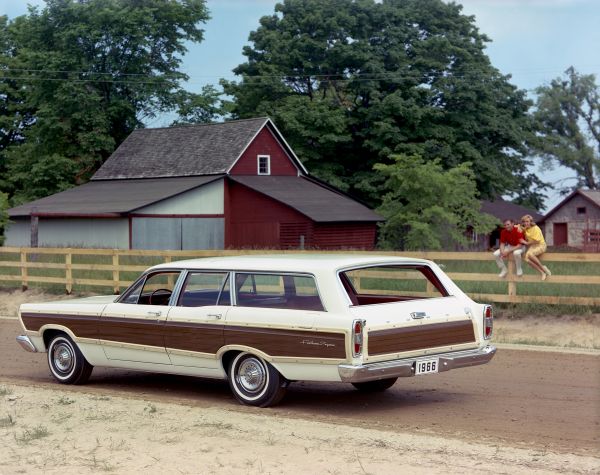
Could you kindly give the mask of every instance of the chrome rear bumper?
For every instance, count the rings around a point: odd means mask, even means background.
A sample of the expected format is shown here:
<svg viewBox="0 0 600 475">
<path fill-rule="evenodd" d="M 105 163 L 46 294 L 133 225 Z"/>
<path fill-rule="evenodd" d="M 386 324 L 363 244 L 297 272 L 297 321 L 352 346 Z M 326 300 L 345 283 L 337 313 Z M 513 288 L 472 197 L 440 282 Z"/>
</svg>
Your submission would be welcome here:
<svg viewBox="0 0 600 475">
<path fill-rule="evenodd" d="M 28 336 L 22 335 L 20 335 L 16 337 L 17 344 L 18 342 L 22 348 L 29 352 L 37 352 L 37 350 L 31 341 Z"/>
<path fill-rule="evenodd" d="M 342 382 L 364 382 L 397 377 L 409 377 L 414 376 L 415 368 L 415 362 L 419 359 L 437 357 L 439 358 L 439 372 L 444 372 L 453 369 L 484 364 L 490 361 L 496 353 L 496 347 L 489 345 L 482 349 L 458 351 L 436 355 L 429 355 L 422 357 L 360 365 L 351 365 L 343 364 L 338 366 L 340 377 Z"/>
</svg>

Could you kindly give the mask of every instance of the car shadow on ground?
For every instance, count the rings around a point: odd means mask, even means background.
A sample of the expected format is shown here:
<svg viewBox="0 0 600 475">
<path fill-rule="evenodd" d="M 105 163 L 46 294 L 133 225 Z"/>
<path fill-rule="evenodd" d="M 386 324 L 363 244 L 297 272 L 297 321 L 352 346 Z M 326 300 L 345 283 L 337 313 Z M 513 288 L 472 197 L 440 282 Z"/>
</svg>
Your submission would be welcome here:
<svg viewBox="0 0 600 475">
<path fill-rule="evenodd" d="M 468 398 L 468 394 L 458 393 L 434 387 L 412 387 L 401 379 L 392 387 L 386 391 L 369 393 L 356 390 L 352 385 L 345 383 L 299 382 L 291 383 L 284 398 L 275 409 L 289 413 L 309 411 L 316 415 L 327 416 L 354 417 L 359 408 L 361 413 L 409 410 L 430 405 L 441 404 L 463 398 Z M 140 397 L 166 402 L 174 402 L 194 406 L 208 406 L 223 405 L 235 409 L 246 409 L 234 399 L 227 381 L 186 376 L 138 372 L 126 370 L 95 368 L 90 381 L 82 389 L 99 389 L 106 394 Z"/>
</svg>

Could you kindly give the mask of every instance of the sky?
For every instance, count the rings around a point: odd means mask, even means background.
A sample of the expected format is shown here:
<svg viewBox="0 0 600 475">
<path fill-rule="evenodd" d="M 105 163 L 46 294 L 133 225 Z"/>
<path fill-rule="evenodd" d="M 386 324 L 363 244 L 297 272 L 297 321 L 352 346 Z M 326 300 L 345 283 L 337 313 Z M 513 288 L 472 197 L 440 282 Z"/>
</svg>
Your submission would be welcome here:
<svg viewBox="0 0 600 475">
<path fill-rule="evenodd" d="M 533 90 L 559 76 L 570 66 L 574 66 L 580 73 L 600 75 L 600 58 L 597 53 L 600 46 L 600 0 L 463 0 L 456 2 L 463 5 L 463 13 L 475 16 L 477 27 L 493 41 L 488 44 L 487 51 L 493 65 L 503 73 L 512 75 L 511 82 L 520 88 L 528 90 L 530 97 L 534 97 Z M 201 44 L 190 44 L 181 69 L 191 77 L 186 86 L 187 90 L 198 91 L 205 84 L 217 84 L 220 78 L 235 79 L 231 70 L 244 61 L 241 48 L 248 43 L 248 33 L 258 27 L 260 17 L 272 14 L 277 0 L 208 0 L 207 5 L 211 13 L 211 18 L 205 26 L 205 39 Z M 552 170 L 542 170 L 537 160 L 534 170 L 544 180 L 558 185 L 564 181 L 568 184 L 573 184 L 574 173 L 560 166 Z M 0 13 L 12 18 L 27 13 L 27 4 L 44 5 L 43 0 L 0 0 Z M 149 127 L 167 126 L 174 118 L 166 114 L 148 123 Z M 562 198 L 557 192 L 549 192 L 545 210 L 553 208 Z"/>
</svg>

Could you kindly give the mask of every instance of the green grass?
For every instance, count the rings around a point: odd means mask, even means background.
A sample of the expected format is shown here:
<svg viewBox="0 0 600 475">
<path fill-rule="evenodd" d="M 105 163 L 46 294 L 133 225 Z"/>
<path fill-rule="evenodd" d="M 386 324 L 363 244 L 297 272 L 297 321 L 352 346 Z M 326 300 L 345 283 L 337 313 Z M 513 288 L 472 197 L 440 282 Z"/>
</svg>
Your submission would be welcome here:
<svg viewBox="0 0 600 475">
<path fill-rule="evenodd" d="M 531 283 L 527 282 L 517 282 L 517 295 L 546 296 L 585 297 L 598 297 L 600 293 L 600 284 L 562 284 L 552 283 L 552 276 L 549 280 Z M 443 270 L 447 273 L 488 273 L 494 275 L 498 274 L 498 269 L 491 257 L 489 262 L 483 261 L 439 261 L 438 264 L 443 264 Z M 575 275 L 600 276 L 600 263 L 572 262 L 547 262 L 554 276 L 565 275 Z M 475 281 L 461 281 L 457 279 L 455 281 L 462 290 L 467 293 L 508 294 L 508 283 L 504 280 L 479 282 Z M 523 262 L 524 276 L 534 276 L 536 279 L 540 277 L 539 273 Z"/>
</svg>

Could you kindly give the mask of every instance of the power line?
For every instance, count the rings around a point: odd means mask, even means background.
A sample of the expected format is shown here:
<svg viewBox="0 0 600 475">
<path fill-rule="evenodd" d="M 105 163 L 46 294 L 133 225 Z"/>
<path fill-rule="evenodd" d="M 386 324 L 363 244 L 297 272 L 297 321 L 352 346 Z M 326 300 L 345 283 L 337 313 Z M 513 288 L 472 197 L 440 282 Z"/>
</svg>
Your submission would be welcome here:
<svg viewBox="0 0 600 475">
<path fill-rule="evenodd" d="M 318 75 L 296 76 L 301 79 L 313 79 L 325 83 L 331 82 L 344 83 L 378 81 L 398 81 L 407 80 L 415 81 L 436 78 L 440 79 L 465 80 L 473 81 L 474 77 L 465 75 L 464 76 L 451 74 L 443 76 L 430 75 L 426 74 L 421 76 L 413 75 L 386 74 L 386 75 L 363 77 L 346 77 L 340 78 L 333 75 Z M 58 78 L 27 76 L 0 76 L 0 81 L 31 81 L 54 82 L 85 83 L 130 84 L 152 84 L 183 79 L 172 77 L 157 77 L 151 80 L 106 79 L 100 78 Z M 269 79 L 278 79 L 284 81 L 288 81 L 295 76 L 289 75 L 270 75 L 266 76 L 259 75 L 255 76 L 244 76 L 240 79 L 248 85 L 261 85 L 258 80 Z M 204 82 L 186 80 L 187 84 L 204 84 Z M 536 88 L 526 89 L 518 88 L 532 93 Z M 486 83 L 487 76 L 480 79 Z"/>
<path fill-rule="evenodd" d="M 462 68 L 460 74 L 450 72 L 446 70 L 442 71 L 431 71 L 426 73 L 420 72 L 403 72 L 393 71 L 370 73 L 366 72 L 342 73 L 305 74 L 296 71 L 292 71 L 288 73 L 268 74 L 259 74 L 247 76 L 232 74 L 225 75 L 228 77 L 235 77 L 242 76 L 246 78 L 281 78 L 292 77 L 321 78 L 332 79 L 337 76 L 343 77 L 337 80 L 350 79 L 343 74 L 351 74 L 352 78 L 380 79 L 392 76 L 397 76 L 418 78 L 441 77 L 450 77 L 459 78 L 470 77 L 470 74 L 487 73 L 479 68 Z M 147 77 L 148 73 L 126 73 L 66 70 L 18 68 L 10 67 L 0 70 L 2 72 L 25 72 L 51 74 L 71 74 L 104 76 Z M 544 68 L 528 68 L 524 69 L 514 70 L 521 73 L 526 72 L 535 74 L 545 72 L 564 73 L 563 70 Z M 165 74 L 160 78 L 171 79 L 182 79 L 182 75 L 186 75 L 185 72 L 173 75 Z M 222 75 L 194 75 L 194 77 L 203 78 L 222 78 Z M 512 73 L 503 73 L 498 70 L 496 71 L 503 76 L 509 75 Z"/>
</svg>

